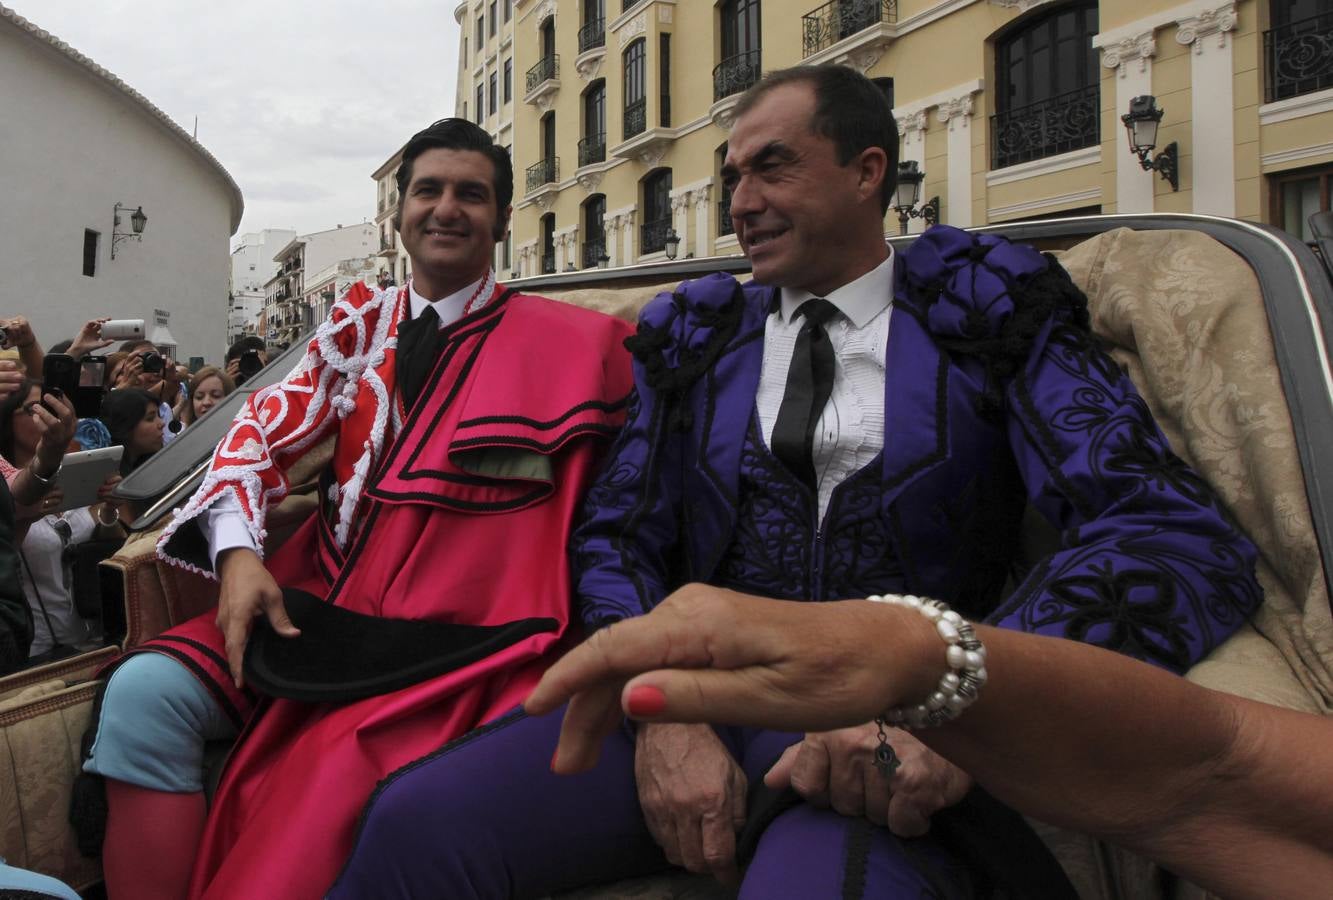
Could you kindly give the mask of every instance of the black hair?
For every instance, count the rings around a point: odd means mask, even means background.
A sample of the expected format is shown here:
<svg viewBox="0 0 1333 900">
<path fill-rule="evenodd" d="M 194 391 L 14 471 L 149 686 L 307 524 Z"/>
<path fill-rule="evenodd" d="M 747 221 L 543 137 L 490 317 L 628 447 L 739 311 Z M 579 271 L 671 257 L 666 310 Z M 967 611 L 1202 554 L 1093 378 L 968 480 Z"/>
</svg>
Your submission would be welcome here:
<svg viewBox="0 0 1333 900">
<path fill-rule="evenodd" d="M 262 352 L 266 350 L 265 340 L 252 334 L 240 338 L 233 343 L 226 352 L 224 363 L 239 359 L 246 351 L 253 350 Z"/>
<path fill-rule="evenodd" d="M 506 212 L 513 200 L 513 170 L 509 152 L 495 144 L 488 133 L 467 119 L 453 117 L 438 120 L 409 139 L 402 152 L 402 161 L 395 175 L 400 204 L 393 220 L 394 228 L 401 231 L 402 213 L 416 158 L 429 149 L 465 150 L 480 153 L 491 161 L 494 171 L 493 186 L 497 215 L 492 237 L 498 242 L 503 239 L 508 223 Z"/>
<path fill-rule="evenodd" d="M 881 187 L 881 215 L 886 214 L 896 186 L 899 151 L 899 135 L 889 102 L 883 90 L 855 69 L 840 65 L 800 66 L 772 71 L 745 92 L 737 103 L 734 112 L 736 119 L 748 112 L 771 90 L 788 84 L 808 84 L 815 94 L 815 109 L 810 124 L 813 132 L 834 142 L 839 164 L 844 166 L 868 148 L 881 148 L 887 156 L 886 172 Z"/>
<path fill-rule="evenodd" d="M 119 445 L 126 448 L 121 460 L 120 471 L 122 475 L 128 474 L 141 460 L 132 460 L 129 451 L 129 441 L 132 431 L 144 418 L 145 412 L 150 405 L 156 410 L 160 405 L 159 399 L 147 391 L 135 388 L 111 390 L 103 398 L 99 417 L 110 433 L 112 446 Z"/>
<path fill-rule="evenodd" d="M 68 339 L 60 341 L 50 347 L 47 352 L 54 354 L 62 354 L 67 353 L 68 349 L 72 346 L 72 340 Z"/>
<path fill-rule="evenodd" d="M 14 415 L 22 407 L 34 387 L 41 387 L 41 382 L 26 377 L 16 390 L 0 402 L 0 454 L 13 465 L 17 465 L 14 454 L 15 446 Z"/>
</svg>

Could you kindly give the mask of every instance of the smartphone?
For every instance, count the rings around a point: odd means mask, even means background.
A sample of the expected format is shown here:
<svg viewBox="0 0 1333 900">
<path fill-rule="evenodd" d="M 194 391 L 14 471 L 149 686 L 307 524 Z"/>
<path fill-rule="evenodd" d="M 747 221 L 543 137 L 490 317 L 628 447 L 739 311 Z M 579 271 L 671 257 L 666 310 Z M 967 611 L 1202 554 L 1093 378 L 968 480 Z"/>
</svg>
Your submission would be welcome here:
<svg viewBox="0 0 1333 900">
<path fill-rule="evenodd" d="M 79 418 L 92 418 L 97 416 L 100 412 L 103 395 L 106 370 L 106 358 L 101 356 L 87 355 L 80 359 L 78 385 L 73 395 L 75 412 Z"/>
<path fill-rule="evenodd" d="M 68 354 L 58 353 L 49 353 L 43 359 L 43 393 L 51 394 L 60 397 L 74 397 L 78 388 L 79 368 L 74 358 Z M 56 412 L 48 407 L 54 416 Z"/>
<path fill-rule="evenodd" d="M 141 319 L 112 319 L 102 324 L 100 330 L 101 337 L 105 340 L 118 340 L 141 339 L 145 336 L 145 321 Z"/>
</svg>

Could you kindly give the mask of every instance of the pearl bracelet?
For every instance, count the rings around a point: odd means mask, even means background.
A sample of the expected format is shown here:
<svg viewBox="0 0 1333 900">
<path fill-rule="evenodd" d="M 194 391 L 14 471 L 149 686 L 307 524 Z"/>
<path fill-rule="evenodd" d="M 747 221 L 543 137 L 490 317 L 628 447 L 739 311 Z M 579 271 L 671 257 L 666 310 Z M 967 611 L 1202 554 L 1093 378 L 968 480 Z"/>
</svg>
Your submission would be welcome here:
<svg viewBox="0 0 1333 900">
<path fill-rule="evenodd" d="M 909 595 L 875 595 L 867 600 L 914 609 L 934 624 L 937 632 L 946 645 L 946 660 L 949 670 L 942 676 L 936 689 L 920 704 L 897 706 L 886 711 L 882 718 L 889 724 L 907 728 L 916 728 L 936 726 L 954 719 L 977 699 L 980 688 L 986 683 L 988 675 L 985 667 L 986 651 L 971 625 L 941 601 Z"/>
</svg>

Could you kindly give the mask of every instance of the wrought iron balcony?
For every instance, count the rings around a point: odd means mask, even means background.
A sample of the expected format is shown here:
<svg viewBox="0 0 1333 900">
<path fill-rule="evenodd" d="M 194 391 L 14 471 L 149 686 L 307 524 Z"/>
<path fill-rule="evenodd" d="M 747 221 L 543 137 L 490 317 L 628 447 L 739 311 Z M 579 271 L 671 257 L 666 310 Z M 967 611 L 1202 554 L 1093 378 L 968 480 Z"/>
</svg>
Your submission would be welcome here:
<svg viewBox="0 0 1333 900">
<path fill-rule="evenodd" d="M 665 247 L 667 234 L 672 230 L 672 222 L 669 214 L 655 220 L 644 223 L 641 227 L 641 244 L 640 253 L 645 254 L 663 251 Z"/>
<path fill-rule="evenodd" d="M 721 236 L 734 234 L 735 230 L 731 214 L 731 197 L 730 192 L 724 192 L 722 197 L 717 203 L 718 210 L 717 235 Z"/>
<path fill-rule="evenodd" d="M 599 133 L 582 138 L 578 143 L 578 165 L 581 167 L 606 161 L 606 138 L 605 133 Z"/>
<path fill-rule="evenodd" d="M 600 18 L 582 25 L 578 33 L 578 45 L 580 53 L 596 48 L 605 46 L 605 18 Z"/>
<path fill-rule="evenodd" d="M 541 160 L 526 169 L 526 190 L 531 193 L 545 184 L 557 182 L 559 178 L 559 162 L 558 157 L 552 157 Z"/>
<path fill-rule="evenodd" d="M 1265 66 L 1265 99 L 1268 103 L 1333 87 L 1333 13 L 1325 13 L 1265 31 L 1264 36 Z"/>
<path fill-rule="evenodd" d="M 554 255 L 543 255 L 541 258 L 541 274 L 554 274 L 556 271 L 556 261 Z"/>
<path fill-rule="evenodd" d="M 558 54 L 552 54 L 542 58 L 526 72 L 526 90 L 530 93 L 544 82 L 558 77 Z"/>
<path fill-rule="evenodd" d="M 586 240 L 583 246 L 582 262 L 585 269 L 598 267 L 602 257 L 606 255 L 606 245 L 604 233 L 593 239 Z"/>
<path fill-rule="evenodd" d="M 646 128 L 646 97 L 626 105 L 623 118 L 624 136 L 626 140 L 644 132 Z"/>
<path fill-rule="evenodd" d="M 1099 87 L 1095 84 L 1025 106 L 997 113 L 991 117 L 993 139 L 992 168 L 998 169 L 1095 145 L 1099 142 Z"/>
<path fill-rule="evenodd" d="M 877 24 L 889 24 L 897 21 L 897 0 L 833 0 L 802 17 L 803 56 L 808 57 L 831 46 L 841 40 Z"/>
<path fill-rule="evenodd" d="M 761 64 L 761 54 L 758 49 L 746 53 L 738 54 L 723 61 L 713 69 L 714 92 L 715 102 L 733 94 L 742 92 L 758 81 L 762 73 Z"/>
</svg>

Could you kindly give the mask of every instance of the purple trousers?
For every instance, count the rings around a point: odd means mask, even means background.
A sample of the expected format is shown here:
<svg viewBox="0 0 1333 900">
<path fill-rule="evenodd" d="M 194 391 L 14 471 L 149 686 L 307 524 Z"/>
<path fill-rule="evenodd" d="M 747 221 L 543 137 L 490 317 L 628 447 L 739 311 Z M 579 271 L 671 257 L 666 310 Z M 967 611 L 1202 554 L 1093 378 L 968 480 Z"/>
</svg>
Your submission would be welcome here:
<svg viewBox="0 0 1333 900">
<path fill-rule="evenodd" d="M 624 729 L 606 740 L 598 766 L 578 776 L 557 776 L 548 771 L 564 710 L 539 719 L 514 711 L 394 773 L 377 788 L 363 813 L 351 858 L 327 896 L 333 900 L 356 898 L 536 898 L 560 891 L 661 871 L 669 865 L 645 826 L 639 804 L 633 766 L 634 738 Z M 764 832 L 744 876 L 740 900 L 790 898 L 971 897 L 971 883 L 964 866 L 928 837 L 903 841 L 863 820 L 802 804 L 779 815 Z M 801 738 L 799 734 L 725 727 L 716 730 L 753 786 L 786 748 Z"/>
</svg>

